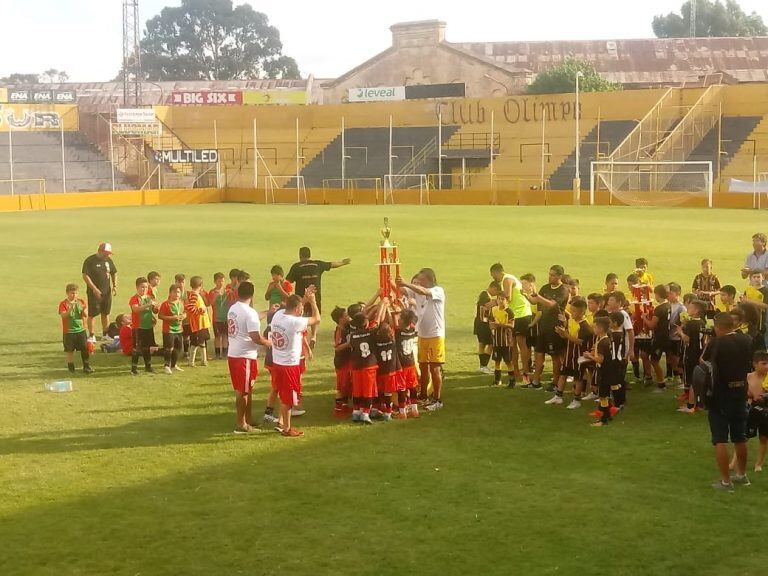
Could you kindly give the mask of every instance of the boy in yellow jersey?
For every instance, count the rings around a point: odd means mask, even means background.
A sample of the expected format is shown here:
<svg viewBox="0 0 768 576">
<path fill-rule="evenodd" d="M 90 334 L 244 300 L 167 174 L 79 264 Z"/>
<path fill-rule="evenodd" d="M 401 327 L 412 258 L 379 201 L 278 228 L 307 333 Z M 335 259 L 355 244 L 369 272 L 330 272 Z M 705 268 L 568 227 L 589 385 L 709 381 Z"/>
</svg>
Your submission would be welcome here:
<svg viewBox="0 0 768 576">
<path fill-rule="evenodd" d="M 651 288 L 655 287 L 653 274 L 648 271 L 648 259 L 640 257 L 635 260 L 635 269 L 634 273 L 638 276 L 638 284 L 650 286 Z"/>
<path fill-rule="evenodd" d="M 558 326 L 555 329 L 558 334 L 566 340 L 566 348 L 563 358 L 563 363 L 559 379 L 556 385 L 555 395 L 544 403 L 548 405 L 558 405 L 563 404 L 563 394 L 567 380 L 570 376 L 574 381 L 574 399 L 566 408 L 575 410 L 581 406 L 581 399 L 584 389 L 584 375 L 580 368 L 579 360 L 592 339 L 592 330 L 585 318 L 587 307 L 587 302 L 580 298 L 576 298 L 570 302 L 571 311 L 570 316 L 566 321 L 566 327 Z"/>
<path fill-rule="evenodd" d="M 579 280 L 575 278 L 569 277 L 568 280 L 567 285 L 569 289 L 569 303 L 566 307 L 566 310 L 570 315 L 571 311 L 571 302 L 576 299 L 580 297 L 580 284 Z"/>
<path fill-rule="evenodd" d="M 194 368 L 198 351 L 200 351 L 202 356 L 201 361 L 201 366 L 207 366 L 207 342 L 210 338 L 210 328 L 211 324 L 207 309 L 207 305 L 202 295 L 203 279 L 199 276 L 193 276 L 190 280 L 190 289 L 187 295 L 187 299 L 185 304 L 186 316 L 189 320 L 189 324 L 191 333 L 190 342 L 190 349 L 189 366 Z"/>
<path fill-rule="evenodd" d="M 715 312 L 730 312 L 736 304 L 736 299 L 737 289 L 732 285 L 726 285 L 721 287 L 719 294 L 715 296 L 714 303 Z"/>
<path fill-rule="evenodd" d="M 511 389 L 515 387 L 515 378 L 518 367 L 512 363 L 512 348 L 514 344 L 514 328 L 515 320 L 513 311 L 509 306 L 509 300 L 503 292 L 497 296 L 497 304 L 491 308 L 489 320 L 489 324 L 492 331 L 494 370 L 494 385 L 499 386 L 501 382 L 501 361 L 506 364 L 508 375 L 508 382 L 507 387 Z"/>
</svg>

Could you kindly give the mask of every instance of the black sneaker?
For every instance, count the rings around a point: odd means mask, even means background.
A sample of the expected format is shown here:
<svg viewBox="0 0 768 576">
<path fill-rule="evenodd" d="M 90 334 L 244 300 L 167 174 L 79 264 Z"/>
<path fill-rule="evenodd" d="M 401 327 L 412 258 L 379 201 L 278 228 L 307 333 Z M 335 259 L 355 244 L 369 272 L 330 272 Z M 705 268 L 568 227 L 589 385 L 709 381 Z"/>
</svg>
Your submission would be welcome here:
<svg viewBox="0 0 768 576">
<path fill-rule="evenodd" d="M 89 365 L 85 365 L 83 368 L 83 372 L 86 374 L 90 374 L 94 372 L 94 371 Z"/>
<path fill-rule="evenodd" d="M 543 386 L 539 383 L 537 383 L 531 382 L 531 383 L 521 386 L 522 389 L 535 390 L 541 390 Z"/>
<path fill-rule="evenodd" d="M 152 366 L 146 366 L 145 368 L 145 372 L 151 374 L 155 374 L 156 372 Z"/>
<path fill-rule="evenodd" d="M 507 389 L 513 389 L 516 387 L 516 383 L 514 380 L 510 380 L 507 385 Z"/>
</svg>

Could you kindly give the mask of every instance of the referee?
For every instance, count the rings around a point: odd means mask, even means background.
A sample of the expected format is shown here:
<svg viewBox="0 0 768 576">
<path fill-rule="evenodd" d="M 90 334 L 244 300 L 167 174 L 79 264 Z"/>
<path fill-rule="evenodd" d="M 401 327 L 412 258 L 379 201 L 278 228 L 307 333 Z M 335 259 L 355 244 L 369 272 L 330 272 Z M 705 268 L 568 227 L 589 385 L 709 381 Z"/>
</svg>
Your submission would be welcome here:
<svg viewBox="0 0 768 576">
<path fill-rule="evenodd" d="M 112 247 L 110 243 L 101 243 L 96 254 L 91 255 L 83 261 L 82 272 L 82 277 L 87 286 L 87 293 L 88 311 L 87 326 L 89 337 L 94 338 L 94 317 L 101 315 L 102 333 L 102 339 L 106 339 L 106 335 L 109 324 L 109 315 L 111 311 L 112 296 L 116 295 L 117 287 L 116 279 L 117 269 L 111 258 L 112 252 Z"/>
</svg>

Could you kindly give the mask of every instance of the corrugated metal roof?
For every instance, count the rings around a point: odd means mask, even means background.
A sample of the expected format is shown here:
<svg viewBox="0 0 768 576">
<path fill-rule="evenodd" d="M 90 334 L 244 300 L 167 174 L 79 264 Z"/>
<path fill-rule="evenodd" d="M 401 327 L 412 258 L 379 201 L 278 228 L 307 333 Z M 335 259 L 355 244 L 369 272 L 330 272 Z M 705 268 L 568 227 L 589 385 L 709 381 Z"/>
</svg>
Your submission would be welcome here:
<svg viewBox="0 0 768 576">
<path fill-rule="evenodd" d="M 746 38 L 624 39 L 611 40 L 512 42 L 458 43 L 454 45 L 511 69 L 523 69 L 538 73 L 558 64 L 568 57 L 582 58 L 591 61 L 599 72 L 614 78 L 630 78 L 642 73 L 643 82 L 677 82 L 693 73 L 702 74 L 725 71 L 741 81 L 761 81 L 765 79 L 768 68 L 768 37 Z"/>
</svg>

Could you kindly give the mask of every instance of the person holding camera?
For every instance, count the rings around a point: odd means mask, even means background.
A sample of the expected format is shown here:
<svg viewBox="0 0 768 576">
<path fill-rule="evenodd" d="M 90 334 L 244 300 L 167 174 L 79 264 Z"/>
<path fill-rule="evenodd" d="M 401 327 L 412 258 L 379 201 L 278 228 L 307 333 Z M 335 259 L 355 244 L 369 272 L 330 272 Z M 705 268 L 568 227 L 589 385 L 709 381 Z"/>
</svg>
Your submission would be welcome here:
<svg viewBox="0 0 768 576">
<path fill-rule="evenodd" d="M 735 321 L 729 313 L 718 313 L 715 317 L 714 329 L 715 337 L 705 351 L 702 359 L 711 363 L 712 380 L 710 389 L 706 394 L 706 403 L 711 434 L 720 480 L 711 485 L 718 490 L 732 491 L 735 483 L 746 486 L 751 483 L 746 475 L 747 451 L 746 441 L 747 409 L 747 376 L 751 370 L 752 358 L 752 341 L 748 336 L 736 331 Z M 736 460 L 735 475 L 730 476 L 728 446 L 729 438 L 734 445 Z"/>
</svg>

